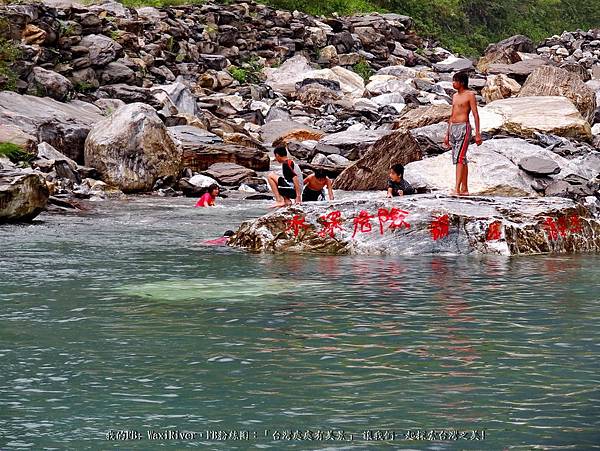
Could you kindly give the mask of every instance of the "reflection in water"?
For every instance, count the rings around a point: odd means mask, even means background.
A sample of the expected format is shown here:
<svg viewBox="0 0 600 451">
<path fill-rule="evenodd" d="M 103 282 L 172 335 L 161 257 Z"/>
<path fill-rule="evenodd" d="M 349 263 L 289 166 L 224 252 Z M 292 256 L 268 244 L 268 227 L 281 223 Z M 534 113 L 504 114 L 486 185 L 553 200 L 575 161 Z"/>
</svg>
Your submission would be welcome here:
<svg viewBox="0 0 600 451">
<path fill-rule="evenodd" d="M 27 448 L 94 449 L 111 447 L 103 438 L 108 429 L 246 429 L 342 429 L 360 434 L 365 429 L 449 428 L 487 430 L 485 444 L 460 443 L 459 448 L 478 449 L 531 448 L 592 449 L 600 442 L 600 402 L 597 398 L 600 301 L 597 281 L 600 274 L 595 256 L 518 258 L 434 257 L 351 257 L 247 254 L 231 249 L 197 245 L 258 211 L 226 199 L 224 208 L 199 213 L 182 200 L 152 199 L 150 208 L 146 201 L 101 205 L 99 214 L 68 218 L 46 216 L 36 227 L 7 227 L 0 236 L 0 402 L 0 449 Z M 454 443 L 396 443 L 393 448 L 457 449 Z M 215 442 L 203 445 L 211 449 L 248 449 L 248 444 Z M 256 445 L 281 450 L 281 444 L 265 439 Z M 379 443 L 354 442 L 354 449 L 383 446 Z M 127 442 L 127 448 L 148 449 L 148 442 Z M 177 443 L 174 447 L 203 446 L 197 443 Z"/>
</svg>

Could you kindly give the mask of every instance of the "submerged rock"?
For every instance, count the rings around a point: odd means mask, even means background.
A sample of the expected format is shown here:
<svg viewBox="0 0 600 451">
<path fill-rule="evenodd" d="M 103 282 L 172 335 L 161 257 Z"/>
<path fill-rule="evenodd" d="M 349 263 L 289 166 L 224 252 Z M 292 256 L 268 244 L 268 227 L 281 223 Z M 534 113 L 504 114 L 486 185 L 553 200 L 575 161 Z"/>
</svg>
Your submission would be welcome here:
<svg viewBox="0 0 600 451">
<path fill-rule="evenodd" d="M 365 199 L 337 201 L 332 204 L 312 203 L 280 210 L 242 224 L 229 244 L 255 252 L 396 255 L 457 254 L 486 254 L 519 255 L 546 253 L 600 252 L 600 222 L 593 209 L 566 199 L 555 198 L 521 199 L 484 197 L 464 198 L 428 195 L 417 195 L 388 200 L 382 199 Z"/>
<path fill-rule="evenodd" d="M 44 180 L 39 174 L 32 171 L 0 170 L 0 223 L 7 222 L 13 222 L 30 221 L 45 209 L 48 202 L 49 192 Z"/>
</svg>

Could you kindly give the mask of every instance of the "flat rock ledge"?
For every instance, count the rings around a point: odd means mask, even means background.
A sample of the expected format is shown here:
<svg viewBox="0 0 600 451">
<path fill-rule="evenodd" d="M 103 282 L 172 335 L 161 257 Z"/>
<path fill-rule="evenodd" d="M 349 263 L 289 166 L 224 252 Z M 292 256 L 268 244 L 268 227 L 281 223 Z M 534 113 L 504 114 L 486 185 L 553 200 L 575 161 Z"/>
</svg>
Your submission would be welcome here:
<svg viewBox="0 0 600 451">
<path fill-rule="evenodd" d="M 472 254 L 527 255 L 550 253 L 587 253 L 600 251 L 600 219 L 595 198 L 588 198 L 585 204 L 562 198 L 455 197 L 442 195 L 426 194 L 393 199 L 357 199 L 336 201 L 332 203 L 318 202 L 278 210 L 253 220 L 243 222 L 229 244 L 255 252 L 384 255 Z"/>
</svg>

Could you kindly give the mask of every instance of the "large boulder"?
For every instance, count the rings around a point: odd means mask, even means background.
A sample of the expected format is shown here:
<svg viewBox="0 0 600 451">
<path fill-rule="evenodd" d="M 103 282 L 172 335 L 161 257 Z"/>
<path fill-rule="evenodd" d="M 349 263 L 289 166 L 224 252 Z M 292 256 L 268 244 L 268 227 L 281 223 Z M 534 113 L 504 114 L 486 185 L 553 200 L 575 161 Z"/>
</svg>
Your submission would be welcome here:
<svg viewBox="0 0 600 451">
<path fill-rule="evenodd" d="M 298 135 L 302 132 L 306 136 L 310 136 L 314 137 L 323 135 L 323 132 L 317 129 L 296 121 L 286 120 L 275 120 L 266 123 L 261 127 L 260 134 L 263 142 L 268 145 L 272 145 L 273 143 L 283 139 L 291 133 Z M 285 139 L 286 143 L 289 140 Z"/>
<path fill-rule="evenodd" d="M 521 35 L 516 35 L 494 44 L 490 44 L 487 48 L 483 57 L 481 57 L 477 64 L 477 69 L 481 72 L 486 73 L 490 64 L 498 63 L 503 64 L 509 64 L 518 62 L 520 59 L 519 52 L 530 53 L 534 51 L 534 44 L 528 37 Z"/>
<path fill-rule="evenodd" d="M 409 110 L 394 123 L 394 129 L 400 129 L 409 130 L 446 121 L 450 118 L 451 112 L 451 107 L 447 105 L 433 105 Z"/>
<path fill-rule="evenodd" d="M 486 84 L 482 90 L 482 94 L 487 104 L 493 101 L 511 97 L 519 93 L 521 87 L 519 83 L 505 75 L 502 74 L 498 75 L 491 75 L 487 77 Z"/>
<path fill-rule="evenodd" d="M 593 165 L 592 161 L 574 160 L 568 160 L 547 149 L 517 138 L 487 140 L 480 146 L 471 145 L 466 156 L 469 162 L 469 189 L 472 194 L 510 196 L 536 196 L 538 192 L 532 187 L 535 177 L 520 169 L 519 165 L 524 159 L 535 157 L 551 161 L 561 169 L 561 175 L 575 174 L 587 178 L 591 176 L 587 168 Z M 417 186 L 422 186 L 432 190 L 449 191 L 455 186 L 455 168 L 452 163 L 450 151 L 441 155 L 408 164 L 405 169 L 405 176 L 407 180 Z"/>
<path fill-rule="evenodd" d="M 488 75 L 506 75 L 511 77 L 520 83 L 523 83 L 529 75 L 539 68 L 548 64 L 547 60 L 540 58 L 533 58 L 510 64 L 490 64 L 487 70 Z"/>
<path fill-rule="evenodd" d="M 63 103 L 47 97 L 42 98 L 26 95 L 22 95 L 12 92 L 5 91 L 0 93 L 0 127 L 11 126 L 20 130 L 25 134 L 35 137 L 38 142 L 47 142 L 61 152 L 79 163 L 83 163 L 84 144 L 91 127 L 104 119 L 99 108 L 91 104 L 79 101 Z"/>
<path fill-rule="evenodd" d="M 279 68 L 265 68 L 264 72 L 267 78 L 266 83 L 268 85 L 276 91 L 286 95 L 292 95 L 296 93 L 296 84 L 301 82 L 306 79 L 324 79 L 339 82 L 342 93 L 346 94 L 352 97 L 362 97 L 364 90 L 364 80 L 357 74 L 340 66 L 336 66 L 330 69 L 322 69 L 316 70 L 311 68 L 307 60 L 304 56 L 298 55 L 287 60 Z"/>
<path fill-rule="evenodd" d="M 195 172 L 203 171 L 216 163 L 235 163 L 252 169 L 265 171 L 269 169 L 270 161 L 268 154 L 264 149 L 247 145 L 238 145 L 226 143 L 218 136 L 205 130 L 191 126 L 176 126 L 168 128 L 168 132 L 182 152 L 183 156 L 183 166 Z"/>
<path fill-rule="evenodd" d="M 85 164 L 98 170 L 106 183 L 116 186 L 125 192 L 150 191 L 159 177 L 177 177 L 182 167 L 182 154 L 169 135 L 166 128 L 152 107 L 137 102 L 120 108 L 107 119 L 99 122 L 92 128 L 85 142 Z"/>
<path fill-rule="evenodd" d="M 388 130 L 347 130 L 340 132 L 331 134 L 324 137 L 319 141 L 319 145 L 332 146 L 340 150 L 340 154 L 345 157 L 352 160 L 356 160 L 361 157 L 368 148 L 384 136 L 391 132 Z"/>
<path fill-rule="evenodd" d="M 226 186 L 238 186 L 245 181 L 256 176 L 256 172 L 250 169 L 234 163 L 215 163 L 208 168 L 203 174 L 216 180 L 220 184 Z"/>
<path fill-rule="evenodd" d="M 574 138 L 589 141 L 592 137 L 590 124 L 584 119 L 570 100 L 561 96 L 520 97 L 497 100 L 492 102 L 480 110 L 482 131 L 494 132 L 499 130 L 507 132 L 523 137 L 532 137 L 536 132 Z"/>
<path fill-rule="evenodd" d="M 44 180 L 41 175 L 32 171 L 0 170 L 0 223 L 7 222 L 13 222 L 30 221 L 46 208 L 49 197 L 49 192 Z"/>
<path fill-rule="evenodd" d="M 391 200 L 371 196 L 354 199 L 337 200 L 326 205 L 322 203 L 309 203 L 278 210 L 261 217 L 243 222 L 229 244 L 255 252 L 384 255 L 480 254 L 513 255 L 534 255 L 542 253 L 583 253 L 600 251 L 600 223 L 594 208 L 578 204 L 569 199 L 551 198 L 496 198 L 492 197 L 462 198 L 433 195 L 405 196 Z"/>
<path fill-rule="evenodd" d="M 571 100 L 580 112 L 584 119 L 591 124 L 595 115 L 596 109 L 596 101 L 595 94 L 583 81 L 577 74 L 563 69 L 551 66 L 544 66 L 537 69 L 528 77 L 519 94 L 520 97 L 543 96 L 564 96 Z"/>
<path fill-rule="evenodd" d="M 404 165 L 422 158 L 420 148 L 410 133 L 404 130 L 398 130 L 379 139 L 365 155 L 352 165 L 346 168 L 334 181 L 335 189 L 352 190 L 381 190 L 386 188 L 389 175 L 389 170 L 392 164 L 400 163 Z"/>
</svg>

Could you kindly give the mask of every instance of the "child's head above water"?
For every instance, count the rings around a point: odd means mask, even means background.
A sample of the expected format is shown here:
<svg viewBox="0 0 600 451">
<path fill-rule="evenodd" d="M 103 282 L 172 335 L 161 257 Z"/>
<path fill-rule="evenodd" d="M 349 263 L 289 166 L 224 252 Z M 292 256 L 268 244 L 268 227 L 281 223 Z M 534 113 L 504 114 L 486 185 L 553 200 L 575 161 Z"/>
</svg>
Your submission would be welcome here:
<svg viewBox="0 0 600 451">
<path fill-rule="evenodd" d="M 399 182 L 403 177 L 404 172 L 404 168 L 402 164 L 398 163 L 393 165 L 392 164 L 390 171 L 390 178 L 392 181 Z"/>
<path fill-rule="evenodd" d="M 274 148 L 274 153 L 276 161 L 281 162 L 285 161 L 287 158 L 287 151 L 285 147 L 281 146 Z"/>
<path fill-rule="evenodd" d="M 325 180 L 327 176 L 326 175 L 326 171 L 322 169 L 315 169 L 314 174 L 315 178 L 319 180 Z"/>
<path fill-rule="evenodd" d="M 461 87 L 465 89 L 468 89 L 469 77 L 467 72 L 465 71 L 459 71 L 453 75 L 453 88 L 457 90 Z"/>
<path fill-rule="evenodd" d="M 209 186 L 207 191 L 212 197 L 216 197 L 219 193 L 220 189 L 218 185 L 213 183 Z"/>
</svg>

